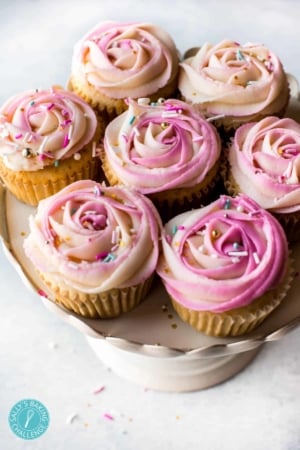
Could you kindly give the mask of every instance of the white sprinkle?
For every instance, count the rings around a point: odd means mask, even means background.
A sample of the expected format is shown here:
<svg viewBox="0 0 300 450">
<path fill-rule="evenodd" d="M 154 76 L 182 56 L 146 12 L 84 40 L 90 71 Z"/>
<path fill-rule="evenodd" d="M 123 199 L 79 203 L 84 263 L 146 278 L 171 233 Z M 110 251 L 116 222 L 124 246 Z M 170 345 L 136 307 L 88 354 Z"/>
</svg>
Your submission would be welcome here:
<svg viewBox="0 0 300 450">
<path fill-rule="evenodd" d="M 72 124 L 69 128 L 68 133 L 68 139 L 71 140 L 73 130 L 73 126 Z"/>
<path fill-rule="evenodd" d="M 161 115 L 162 115 L 163 118 L 168 118 L 180 116 L 179 115 L 177 111 L 163 111 Z"/>
<path fill-rule="evenodd" d="M 79 160 L 81 159 L 81 154 L 79 153 L 75 153 L 74 155 L 74 159 L 78 161 Z"/>
<path fill-rule="evenodd" d="M 224 114 L 220 114 L 220 115 L 213 116 L 206 119 L 208 122 L 209 122 L 220 119 L 225 117 L 225 116 Z"/>
<path fill-rule="evenodd" d="M 238 213 L 239 212 L 243 212 L 244 210 L 243 206 L 239 205 L 237 208 Z"/>
<path fill-rule="evenodd" d="M 260 210 L 255 210 L 257 211 L 251 211 L 249 212 L 249 216 L 253 216 L 259 214 L 260 212 Z"/>
<path fill-rule="evenodd" d="M 94 141 L 92 145 L 92 157 L 96 157 L 96 142 Z"/>
<path fill-rule="evenodd" d="M 137 100 L 138 104 L 144 105 L 148 105 L 150 102 L 150 98 L 146 98 L 146 97 L 144 98 L 140 98 Z"/>
<path fill-rule="evenodd" d="M 227 253 L 230 256 L 240 257 L 243 256 L 248 256 L 248 252 L 246 251 L 231 251 Z"/>
<path fill-rule="evenodd" d="M 253 252 L 253 258 L 256 264 L 259 264 L 260 260 L 259 255 L 258 256 L 257 252 Z"/>
<path fill-rule="evenodd" d="M 72 424 L 77 417 L 78 419 L 78 415 L 77 413 L 73 413 L 69 415 L 66 420 L 66 424 Z"/>
<path fill-rule="evenodd" d="M 112 235 L 111 243 L 114 244 L 118 243 L 117 242 L 117 234 L 116 230 L 113 230 Z"/>
</svg>

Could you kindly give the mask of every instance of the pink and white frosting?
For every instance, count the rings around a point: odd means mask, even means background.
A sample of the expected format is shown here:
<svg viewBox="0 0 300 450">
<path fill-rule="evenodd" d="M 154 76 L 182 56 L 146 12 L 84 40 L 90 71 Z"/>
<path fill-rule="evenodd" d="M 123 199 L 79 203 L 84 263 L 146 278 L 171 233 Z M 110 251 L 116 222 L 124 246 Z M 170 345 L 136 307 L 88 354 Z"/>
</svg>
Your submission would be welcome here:
<svg viewBox="0 0 300 450">
<path fill-rule="evenodd" d="M 70 287 L 86 293 L 97 293 L 116 288 L 121 288 L 138 284 L 146 280 L 155 270 L 158 257 L 158 241 L 160 230 L 160 220 L 158 214 L 150 200 L 132 189 L 116 187 L 106 187 L 90 180 L 76 182 L 68 186 L 56 194 L 40 202 L 35 215 L 30 217 L 30 233 L 24 242 L 25 253 L 39 271 L 50 274 L 54 280 L 61 280 Z"/>
<path fill-rule="evenodd" d="M 32 171 L 42 169 L 47 166 L 54 165 L 60 160 L 68 158 L 80 151 L 93 140 L 97 126 L 97 118 L 91 107 L 84 101 L 76 95 L 60 88 L 54 87 L 48 90 L 34 90 L 12 96 L 0 109 L 0 156 L 7 167 L 15 171 Z M 80 154 L 74 157 L 80 158 Z"/>
<path fill-rule="evenodd" d="M 241 192 L 246 193 L 264 208 L 273 212 L 284 213 L 300 211 L 300 124 L 289 118 L 280 119 L 272 116 L 255 123 L 246 124 L 237 129 L 229 150 L 229 156 L 230 170 L 235 181 L 239 186 Z"/>
<path fill-rule="evenodd" d="M 121 99 L 128 97 L 136 98 L 151 95 L 174 80 L 178 72 L 178 55 L 174 42 L 168 33 L 158 26 L 146 23 L 120 23 L 108 21 L 99 24 L 84 36 L 74 47 L 72 66 L 72 74 L 91 85 L 105 95 L 112 98 Z"/>
<path fill-rule="evenodd" d="M 194 186 L 202 181 L 219 158 L 221 149 L 219 137 L 214 127 L 190 106 L 185 103 L 175 99 L 161 100 L 157 103 L 147 105 L 147 99 L 141 99 L 137 102 L 129 99 L 128 110 L 110 122 L 105 131 L 104 144 L 105 155 L 111 168 L 115 173 L 121 183 L 135 187 L 145 194 L 154 193 L 164 190 Z"/>
<path fill-rule="evenodd" d="M 245 195 L 234 198 L 223 196 L 208 206 L 178 215 L 166 224 L 162 237 L 162 254 L 159 261 L 157 270 L 169 294 L 176 301 L 191 310 L 222 312 L 247 305 L 257 298 L 278 285 L 285 274 L 288 254 L 287 242 L 282 228 L 273 216 Z"/>
<path fill-rule="evenodd" d="M 216 45 L 205 43 L 194 56 L 188 58 L 181 63 L 180 67 L 178 87 L 185 100 L 198 106 L 206 115 L 210 116 L 222 114 L 226 116 L 249 116 L 261 113 L 265 115 L 277 113 L 285 107 L 289 93 L 287 79 L 280 61 L 276 55 L 263 45 L 251 43 L 241 45 L 230 40 L 224 40 Z"/>
</svg>

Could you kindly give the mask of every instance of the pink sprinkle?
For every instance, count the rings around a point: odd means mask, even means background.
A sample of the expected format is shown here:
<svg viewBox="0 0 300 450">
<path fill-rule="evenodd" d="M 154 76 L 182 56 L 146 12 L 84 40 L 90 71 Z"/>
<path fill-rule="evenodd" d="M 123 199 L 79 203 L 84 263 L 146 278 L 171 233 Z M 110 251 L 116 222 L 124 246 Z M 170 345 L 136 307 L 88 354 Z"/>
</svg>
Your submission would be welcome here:
<svg viewBox="0 0 300 450">
<path fill-rule="evenodd" d="M 179 225 L 178 228 L 178 230 L 183 230 L 186 228 L 182 225 Z"/>
<path fill-rule="evenodd" d="M 69 114 L 67 110 L 63 109 L 62 111 L 62 115 L 65 117 L 69 116 Z"/>
<path fill-rule="evenodd" d="M 102 252 L 98 254 L 95 256 L 95 258 L 97 261 L 106 257 L 107 257 L 108 253 L 109 252 Z"/>
<path fill-rule="evenodd" d="M 50 110 L 55 106 L 54 103 L 52 103 L 46 108 L 49 110 Z"/>
<path fill-rule="evenodd" d="M 106 389 L 105 388 L 104 386 L 100 386 L 96 388 L 93 392 L 93 394 L 97 394 L 102 392 Z"/>
<path fill-rule="evenodd" d="M 72 120 L 70 119 L 66 119 L 62 124 L 62 126 L 64 126 L 68 125 L 72 123 Z"/>
<path fill-rule="evenodd" d="M 121 135 L 125 142 L 127 143 L 128 141 L 128 136 L 127 135 L 123 133 L 122 135 Z"/>
<path fill-rule="evenodd" d="M 14 136 L 16 137 L 14 138 L 18 139 L 22 138 L 23 135 L 20 133 Z"/>
<path fill-rule="evenodd" d="M 111 414 L 107 413 L 104 413 L 103 416 L 104 418 L 109 420 L 112 421 L 114 420 L 114 418 Z"/>
<path fill-rule="evenodd" d="M 166 238 L 167 243 L 169 243 L 169 245 L 172 241 L 172 236 L 168 234 L 167 233 Z"/>
<path fill-rule="evenodd" d="M 48 296 L 42 289 L 38 289 L 38 291 L 37 291 L 39 295 L 43 297 L 48 298 Z"/>
<path fill-rule="evenodd" d="M 69 139 L 67 133 L 64 137 L 63 146 L 63 148 L 66 148 L 69 143 Z"/>
</svg>

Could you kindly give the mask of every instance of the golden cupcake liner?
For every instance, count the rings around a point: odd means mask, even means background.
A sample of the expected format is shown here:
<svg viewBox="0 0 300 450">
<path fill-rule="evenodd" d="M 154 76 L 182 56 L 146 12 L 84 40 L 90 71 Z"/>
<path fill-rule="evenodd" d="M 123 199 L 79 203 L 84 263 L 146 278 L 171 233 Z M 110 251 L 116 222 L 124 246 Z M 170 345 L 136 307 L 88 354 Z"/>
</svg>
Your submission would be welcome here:
<svg viewBox="0 0 300 450">
<path fill-rule="evenodd" d="M 176 215 L 192 208 L 198 208 L 209 203 L 218 197 L 222 190 L 221 181 L 221 177 L 219 169 L 219 160 L 207 174 L 203 181 L 192 187 L 172 189 L 146 195 L 151 199 L 158 210 L 164 223 Z M 102 168 L 104 173 L 110 185 L 116 185 L 121 183 L 117 176 L 113 171 L 109 164 L 109 162 L 105 155 L 104 151 L 101 152 Z"/>
<path fill-rule="evenodd" d="M 76 181 L 83 179 L 96 179 L 99 166 L 98 158 L 92 157 L 92 148 L 87 148 L 80 152 L 81 157 L 78 161 L 71 157 L 65 160 L 60 160 L 57 166 L 52 165 L 36 171 L 14 171 L 6 167 L 2 160 L 0 160 L 0 177 L 7 188 L 16 198 L 25 203 L 32 205 L 37 205 L 40 200 L 54 194 L 66 186 Z"/>
<path fill-rule="evenodd" d="M 39 276 L 49 288 L 53 295 L 56 303 L 59 304 L 81 316 L 88 318 L 96 318 L 106 319 L 116 317 L 131 310 L 141 303 L 150 290 L 153 279 L 153 275 L 140 284 L 123 288 L 116 288 L 100 293 L 90 294 L 78 291 L 69 287 L 62 281 L 59 283 L 52 279 L 50 274 L 43 273 L 39 272 Z"/>
<path fill-rule="evenodd" d="M 210 336 L 218 337 L 239 336 L 250 332 L 260 325 L 281 303 L 286 296 L 291 284 L 292 278 L 292 270 L 291 266 L 292 262 L 290 259 L 286 276 L 279 286 L 269 291 L 246 306 L 221 313 L 216 313 L 208 311 L 197 311 L 185 307 L 172 298 L 170 299 L 175 310 L 181 319 L 198 331 L 206 334 Z"/>
</svg>

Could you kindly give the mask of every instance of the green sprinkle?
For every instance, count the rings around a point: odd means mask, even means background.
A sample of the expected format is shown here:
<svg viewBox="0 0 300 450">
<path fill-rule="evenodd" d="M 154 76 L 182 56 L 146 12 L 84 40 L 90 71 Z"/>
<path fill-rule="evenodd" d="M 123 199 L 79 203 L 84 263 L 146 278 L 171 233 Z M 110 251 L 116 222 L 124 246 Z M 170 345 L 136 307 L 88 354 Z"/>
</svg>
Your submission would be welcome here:
<svg viewBox="0 0 300 450">
<path fill-rule="evenodd" d="M 36 103 L 33 101 L 32 101 L 30 102 L 30 106 L 32 106 Z"/>
<path fill-rule="evenodd" d="M 178 228 L 177 224 L 176 226 L 175 224 L 172 228 L 172 233 L 173 235 L 177 232 Z"/>
<path fill-rule="evenodd" d="M 59 166 L 59 162 L 60 161 L 56 160 L 54 162 L 54 167 L 58 167 Z"/>
<path fill-rule="evenodd" d="M 136 117 L 134 116 L 132 116 L 129 122 L 130 125 L 134 123 L 132 122 L 134 122 Z"/>
<path fill-rule="evenodd" d="M 244 59 L 245 61 L 245 57 L 239 48 L 236 53 L 236 56 L 237 60 L 243 61 Z"/>
</svg>

